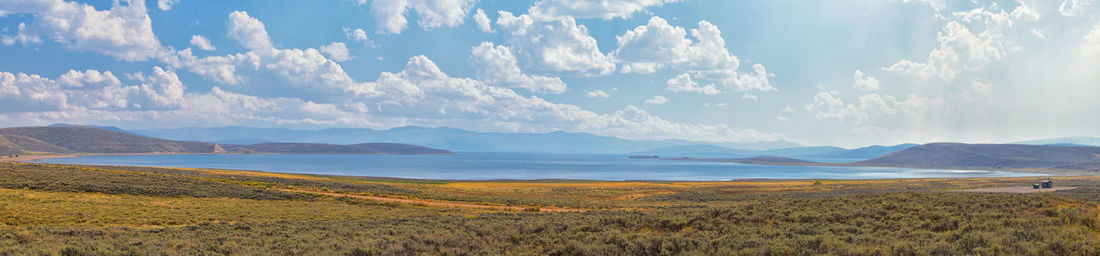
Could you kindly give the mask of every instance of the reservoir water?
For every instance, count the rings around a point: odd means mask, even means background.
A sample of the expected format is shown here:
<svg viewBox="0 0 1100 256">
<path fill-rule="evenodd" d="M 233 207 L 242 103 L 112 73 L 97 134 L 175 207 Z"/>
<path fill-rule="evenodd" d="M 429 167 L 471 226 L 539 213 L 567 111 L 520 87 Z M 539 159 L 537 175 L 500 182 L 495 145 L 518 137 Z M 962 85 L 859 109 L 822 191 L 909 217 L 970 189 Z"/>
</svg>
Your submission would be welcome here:
<svg viewBox="0 0 1100 256">
<path fill-rule="evenodd" d="M 995 177 L 1039 176 L 1044 174 L 991 171 L 914 169 L 908 168 L 853 167 L 769 166 L 713 162 L 629 159 L 624 155 L 580 154 L 512 153 L 463 152 L 455 155 L 300 155 L 278 154 L 218 155 L 118 155 L 44 159 L 37 162 L 72 164 L 210 168 L 266 171 L 271 172 L 421 179 L 462 180 L 511 179 L 650 180 L 708 181 L 739 179 L 873 179 L 906 178 Z"/>
</svg>

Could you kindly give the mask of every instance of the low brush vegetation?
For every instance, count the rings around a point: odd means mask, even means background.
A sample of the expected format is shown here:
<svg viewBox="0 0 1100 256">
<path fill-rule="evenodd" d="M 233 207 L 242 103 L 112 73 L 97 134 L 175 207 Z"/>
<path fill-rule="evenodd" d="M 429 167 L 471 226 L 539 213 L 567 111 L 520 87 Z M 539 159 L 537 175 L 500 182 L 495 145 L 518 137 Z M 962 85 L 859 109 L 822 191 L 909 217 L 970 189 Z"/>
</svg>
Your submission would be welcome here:
<svg viewBox="0 0 1100 256">
<path fill-rule="evenodd" d="M 491 182 L 395 180 L 199 169 L 83 166 L 0 162 L 0 255 L 134 255 L 157 254 L 214 255 L 744 255 L 1100 255 L 1100 222 L 1096 192 L 1100 190 L 1100 177 L 1058 178 L 1056 186 L 1077 186 L 1076 190 L 1030 194 L 991 194 L 950 192 L 966 188 L 1029 185 L 1035 178 L 932 179 L 851 181 L 631 182 Z M 314 195 L 290 191 L 309 191 L 483 204 L 522 206 L 516 211 L 436 207 L 414 204 L 385 203 L 363 199 Z M 547 207 L 580 208 L 586 212 L 538 213 Z"/>
</svg>

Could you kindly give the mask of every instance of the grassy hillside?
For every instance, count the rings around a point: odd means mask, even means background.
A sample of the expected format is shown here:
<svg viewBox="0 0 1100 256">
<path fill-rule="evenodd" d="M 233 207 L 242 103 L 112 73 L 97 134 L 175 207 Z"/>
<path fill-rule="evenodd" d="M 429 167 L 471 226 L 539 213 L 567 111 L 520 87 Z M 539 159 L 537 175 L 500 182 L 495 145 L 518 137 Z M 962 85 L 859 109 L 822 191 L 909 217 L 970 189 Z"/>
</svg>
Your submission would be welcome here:
<svg viewBox="0 0 1100 256">
<path fill-rule="evenodd" d="M 857 163 L 863 165 L 897 166 L 925 168 L 1057 168 L 1087 170 L 1095 170 L 1100 167 L 1100 147 L 1080 147 L 1002 144 L 931 143 L 896 152 Z"/>
<path fill-rule="evenodd" d="M 62 153 L 76 152 L 91 153 L 142 153 L 163 152 L 186 153 L 206 153 L 213 152 L 214 143 L 173 141 L 135 135 L 93 127 L 17 127 L 0 129 L 0 135 L 14 135 L 28 137 L 58 147 L 51 151 L 43 151 L 41 152 Z"/>
<path fill-rule="evenodd" d="M 1100 253 L 1100 223 L 1096 192 L 1100 190 L 1100 177 L 1077 177 L 1058 179 L 1058 186 L 1075 186 L 1080 189 L 1038 194 L 989 194 L 944 192 L 953 189 L 1031 184 L 1033 178 L 875 180 L 863 181 L 614 182 L 512 182 L 391 180 L 219 170 L 0 163 L 0 255 L 134 255 L 157 254 L 206 255 L 729 255 L 1095 255 Z M 587 212 L 538 213 L 386 203 L 371 200 L 287 192 L 287 189 L 453 202 L 541 207 L 552 206 L 582 208 Z"/>
<path fill-rule="evenodd" d="M 7 138 L 0 134 L 0 155 L 7 156 L 22 154 L 25 154 L 25 151 L 20 146 L 10 142 Z"/>
<path fill-rule="evenodd" d="M 19 135 L 8 134 L 10 135 L 0 135 L 0 145 L 17 149 L 26 153 L 48 152 L 55 153 L 69 153 L 73 151 L 33 138 Z"/>
<path fill-rule="evenodd" d="M 69 150 L 29 137 L 18 135 L 10 135 L 0 135 L 0 154 L 5 155 L 20 155 L 40 153 L 48 152 L 49 153 L 69 153 Z"/>
</svg>

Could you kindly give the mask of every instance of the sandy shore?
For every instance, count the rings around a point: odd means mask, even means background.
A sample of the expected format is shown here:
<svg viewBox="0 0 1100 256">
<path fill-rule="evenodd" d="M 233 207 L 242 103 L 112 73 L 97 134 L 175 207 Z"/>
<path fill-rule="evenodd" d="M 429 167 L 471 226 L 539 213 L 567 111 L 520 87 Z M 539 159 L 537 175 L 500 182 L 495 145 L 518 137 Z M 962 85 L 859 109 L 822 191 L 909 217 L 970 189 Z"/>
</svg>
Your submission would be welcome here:
<svg viewBox="0 0 1100 256">
<path fill-rule="evenodd" d="M 76 157 L 84 155 L 72 154 L 64 154 L 62 155 L 22 155 L 13 158 L 5 157 L 0 158 L 0 161 L 19 162 L 33 161 L 43 159 L 53 158 L 57 158 Z"/>
</svg>

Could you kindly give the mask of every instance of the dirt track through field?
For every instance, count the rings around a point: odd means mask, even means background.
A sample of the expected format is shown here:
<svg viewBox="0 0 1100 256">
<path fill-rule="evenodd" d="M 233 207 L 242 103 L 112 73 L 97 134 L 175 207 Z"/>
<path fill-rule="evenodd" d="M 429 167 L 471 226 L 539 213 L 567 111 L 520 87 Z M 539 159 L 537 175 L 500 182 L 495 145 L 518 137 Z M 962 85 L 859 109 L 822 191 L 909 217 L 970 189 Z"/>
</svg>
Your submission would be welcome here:
<svg viewBox="0 0 1100 256">
<path fill-rule="evenodd" d="M 435 201 L 420 199 L 413 199 L 395 198 L 376 196 L 371 196 L 337 193 L 287 189 L 275 189 L 281 191 L 302 193 L 322 195 L 338 197 L 346 197 L 404 204 L 416 204 L 437 207 L 464 208 L 471 208 L 491 210 L 518 211 L 524 211 L 528 207 L 520 206 L 508 206 L 486 205 L 465 203 L 441 201 Z M 583 209 L 561 208 L 538 208 L 540 212 L 583 212 L 588 211 Z"/>
<path fill-rule="evenodd" d="M 1029 186 L 1022 186 L 1020 187 L 1005 187 L 983 188 L 978 189 L 958 190 L 957 192 L 985 193 L 1037 193 L 1050 192 L 1062 190 L 1068 190 L 1075 189 L 1075 187 L 1060 187 L 1041 189 L 1035 189 Z"/>
</svg>

